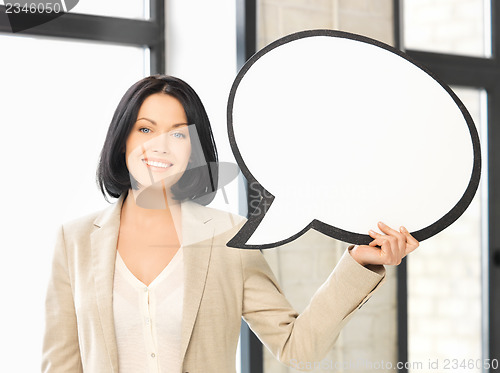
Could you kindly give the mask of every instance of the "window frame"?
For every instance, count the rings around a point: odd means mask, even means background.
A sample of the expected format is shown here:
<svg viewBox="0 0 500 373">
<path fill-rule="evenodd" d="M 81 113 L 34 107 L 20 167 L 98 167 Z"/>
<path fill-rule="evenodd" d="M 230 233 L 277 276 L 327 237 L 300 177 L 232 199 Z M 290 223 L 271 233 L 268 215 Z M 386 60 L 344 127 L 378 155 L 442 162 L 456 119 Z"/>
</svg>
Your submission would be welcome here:
<svg viewBox="0 0 500 373">
<path fill-rule="evenodd" d="M 257 51 L 257 0 L 236 0 L 236 15 L 237 69 L 240 70 L 248 59 Z M 263 362 L 263 346 L 261 342 L 258 338 L 244 321 L 242 321 L 240 332 L 241 373 L 263 373 L 264 369 Z M 251 206 L 253 197 L 248 194 L 246 179 L 244 187 L 246 194 L 246 206 L 245 210 L 250 214 L 253 210 Z"/>
<path fill-rule="evenodd" d="M 151 18 L 148 20 L 140 20 L 94 15 L 81 14 L 69 12 L 53 20 L 17 33 L 13 33 L 6 13 L 5 5 L 0 5 L 0 34 L 38 36 L 90 41 L 98 41 L 122 45 L 147 47 L 150 51 L 150 74 L 164 73 L 165 69 L 165 3 L 160 0 L 150 0 Z M 41 20 L 45 17 L 40 14 L 34 13 L 25 15 L 32 21 Z"/>
<path fill-rule="evenodd" d="M 500 144 L 500 26 L 498 22 L 500 18 L 500 4 L 494 0 L 490 0 L 491 30 L 491 57 L 477 57 L 404 49 L 403 42 L 404 31 L 403 8 L 403 2 L 399 0 L 393 0 L 395 46 L 403 51 L 412 58 L 427 67 L 447 84 L 486 90 L 487 96 L 487 169 L 483 168 L 482 172 L 487 176 L 487 194 L 488 225 L 485 229 L 486 233 L 483 251 L 482 255 L 487 254 L 482 259 L 482 292 L 482 347 L 483 359 L 500 359 L 500 293 L 494 291 L 500 284 L 500 230 L 494 227 L 500 227 L 500 151 L 495 150 L 494 144 Z M 398 268 L 397 278 L 398 314 L 398 361 L 408 362 L 407 283 L 407 276 L 406 259 Z M 405 367 L 399 372 L 408 372 Z M 483 368 L 483 373 L 490 370 Z"/>
</svg>

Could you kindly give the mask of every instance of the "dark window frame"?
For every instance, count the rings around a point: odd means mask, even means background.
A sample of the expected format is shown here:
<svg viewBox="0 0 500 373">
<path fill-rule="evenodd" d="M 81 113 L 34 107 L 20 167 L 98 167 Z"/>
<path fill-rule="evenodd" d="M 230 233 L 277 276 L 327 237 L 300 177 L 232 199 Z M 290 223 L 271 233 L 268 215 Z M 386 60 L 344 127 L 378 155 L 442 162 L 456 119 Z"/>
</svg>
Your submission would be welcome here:
<svg viewBox="0 0 500 373">
<path fill-rule="evenodd" d="M 145 47 L 150 48 L 150 74 L 164 73 L 165 69 L 165 6 L 163 0 L 150 0 L 151 19 L 141 20 L 74 13 L 70 12 L 46 23 L 17 33 L 12 33 L 10 24 L 6 14 L 6 7 L 0 4 L 0 33 L 12 36 L 22 35 L 49 37 L 54 37 L 71 40 L 100 41 L 114 44 Z M 34 20 L 43 18 L 38 14 L 30 14 Z"/>
<path fill-rule="evenodd" d="M 487 292 L 487 308 L 482 311 L 482 342 L 483 358 L 500 359 L 500 293 L 494 290 L 500 285 L 500 228 L 500 171 L 500 152 L 493 146 L 500 143 L 500 23 L 500 4 L 495 0 L 491 0 L 491 57 L 475 57 L 406 49 L 404 52 L 427 67 L 449 85 L 459 86 L 486 90 L 487 96 L 487 132 L 488 142 L 487 147 L 488 169 L 483 168 L 483 175 L 487 171 L 488 179 L 488 207 L 487 248 L 488 282 L 484 288 Z M 407 286 L 406 261 L 398 268 L 398 361 L 408 362 L 407 300 Z M 402 50 L 403 34 L 403 5 L 401 0 L 393 0 L 395 41 L 396 47 Z M 407 372 L 407 369 L 401 369 L 400 372 Z M 483 368 L 483 372 L 490 371 Z"/>
<path fill-rule="evenodd" d="M 237 51 L 237 69 L 240 70 L 245 63 L 257 50 L 257 5 L 256 0 L 236 0 L 236 29 Z M 258 338 L 249 327 L 245 321 L 242 321 L 240 333 L 241 369 L 241 373 L 263 373 L 263 346 Z M 251 198 L 257 198 L 247 195 L 247 210 L 249 215 L 252 211 L 251 202 Z M 245 180 L 245 190 L 247 189 Z"/>
</svg>

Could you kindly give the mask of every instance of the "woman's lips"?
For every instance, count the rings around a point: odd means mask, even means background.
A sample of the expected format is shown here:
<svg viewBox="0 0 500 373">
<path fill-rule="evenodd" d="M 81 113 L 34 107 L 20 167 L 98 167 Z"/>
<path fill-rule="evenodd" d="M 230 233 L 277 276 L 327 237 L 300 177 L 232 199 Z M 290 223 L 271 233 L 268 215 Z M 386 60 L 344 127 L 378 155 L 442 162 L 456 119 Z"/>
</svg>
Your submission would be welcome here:
<svg viewBox="0 0 500 373">
<path fill-rule="evenodd" d="M 165 160 L 146 159 L 142 159 L 142 161 L 146 166 L 147 167 L 153 171 L 163 172 L 164 171 L 173 166 L 173 164 Z"/>
</svg>

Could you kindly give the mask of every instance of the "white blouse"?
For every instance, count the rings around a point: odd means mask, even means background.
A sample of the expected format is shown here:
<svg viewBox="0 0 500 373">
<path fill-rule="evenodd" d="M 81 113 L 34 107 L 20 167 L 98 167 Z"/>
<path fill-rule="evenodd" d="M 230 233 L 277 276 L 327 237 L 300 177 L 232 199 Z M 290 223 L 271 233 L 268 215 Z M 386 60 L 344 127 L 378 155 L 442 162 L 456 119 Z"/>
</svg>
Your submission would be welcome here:
<svg viewBox="0 0 500 373">
<path fill-rule="evenodd" d="M 184 281 L 183 276 L 183 251 L 181 247 L 160 274 L 147 286 L 135 277 L 126 266 L 118 251 L 116 257 L 113 293 L 113 304 L 114 322 L 118 353 L 119 373 L 164 373 L 181 371 L 181 359 L 180 355 Z"/>
</svg>

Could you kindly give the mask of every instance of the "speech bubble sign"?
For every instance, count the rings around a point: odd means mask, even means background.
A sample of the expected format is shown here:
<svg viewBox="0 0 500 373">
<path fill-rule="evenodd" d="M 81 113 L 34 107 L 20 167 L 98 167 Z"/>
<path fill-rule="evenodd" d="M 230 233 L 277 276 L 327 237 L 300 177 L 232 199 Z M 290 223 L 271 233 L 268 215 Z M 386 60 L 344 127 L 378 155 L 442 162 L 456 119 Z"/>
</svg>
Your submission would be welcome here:
<svg viewBox="0 0 500 373">
<path fill-rule="evenodd" d="M 481 164 L 479 136 L 470 114 L 450 88 L 425 68 L 397 49 L 367 37 L 333 30 L 310 30 L 289 35 L 272 43 L 254 55 L 239 72 L 230 91 L 227 111 L 229 140 L 235 157 L 251 188 L 261 191 L 262 198 L 254 213 L 228 245 L 232 247 L 262 249 L 279 246 L 295 239 L 310 229 L 315 229 L 331 237 L 355 244 L 366 244 L 372 240 L 366 233 L 380 221 L 397 228 L 402 224 L 421 242 L 448 227 L 466 210 L 478 188 Z"/>
</svg>

